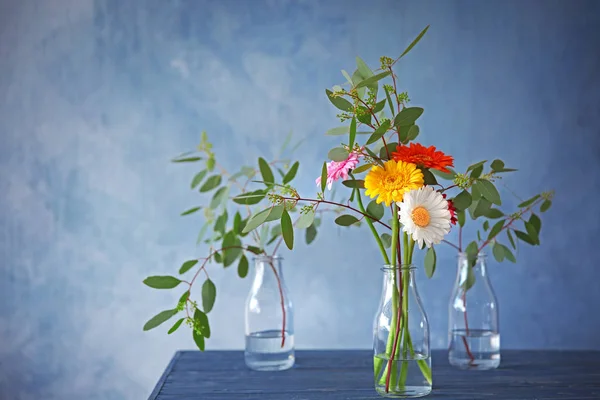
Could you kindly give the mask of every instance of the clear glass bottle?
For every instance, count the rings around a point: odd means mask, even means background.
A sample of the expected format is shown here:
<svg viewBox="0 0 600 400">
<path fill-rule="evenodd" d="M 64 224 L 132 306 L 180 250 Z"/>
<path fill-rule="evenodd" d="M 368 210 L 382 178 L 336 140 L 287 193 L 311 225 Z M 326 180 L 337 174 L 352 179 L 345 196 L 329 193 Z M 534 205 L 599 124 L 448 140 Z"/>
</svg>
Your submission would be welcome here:
<svg viewBox="0 0 600 400">
<path fill-rule="evenodd" d="M 383 397 L 420 397 L 429 394 L 432 389 L 431 363 L 429 326 L 427 317 L 417 290 L 415 278 L 415 267 L 411 265 L 404 265 L 400 268 L 393 266 L 386 266 L 382 268 L 383 274 L 383 285 L 381 299 L 374 321 L 374 382 L 376 391 Z"/>
<path fill-rule="evenodd" d="M 295 363 L 293 320 L 293 308 L 283 276 L 282 265 L 282 258 L 277 256 L 257 256 L 254 260 L 254 278 L 251 289 L 247 298 L 245 308 L 245 362 L 248 367 L 254 370 L 267 371 L 285 370 L 291 368 Z"/>
<path fill-rule="evenodd" d="M 486 263 L 486 255 L 480 252 L 476 259 L 469 259 L 465 253 L 459 253 L 457 275 L 449 305 L 449 361 L 451 365 L 463 369 L 487 370 L 497 368 L 500 363 L 500 340 L 498 302 L 489 279 Z"/>
</svg>

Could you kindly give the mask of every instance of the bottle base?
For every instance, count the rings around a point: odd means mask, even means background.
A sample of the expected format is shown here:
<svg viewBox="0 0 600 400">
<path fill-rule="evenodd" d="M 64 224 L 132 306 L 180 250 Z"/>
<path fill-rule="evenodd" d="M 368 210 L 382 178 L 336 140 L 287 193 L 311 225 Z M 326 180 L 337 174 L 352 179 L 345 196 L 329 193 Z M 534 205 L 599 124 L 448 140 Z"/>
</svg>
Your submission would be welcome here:
<svg viewBox="0 0 600 400">
<path fill-rule="evenodd" d="M 500 364 L 500 359 L 499 357 L 496 359 L 486 359 L 488 360 L 478 359 L 472 360 L 468 358 L 464 359 L 449 359 L 449 363 L 454 367 L 465 370 L 480 370 L 478 371 L 486 370 L 490 370 L 498 368 Z"/>
<path fill-rule="evenodd" d="M 402 390 L 396 389 L 392 391 L 386 392 L 385 386 L 376 386 L 376 390 L 378 394 L 382 397 L 391 398 L 415 398 L 427 396 L 432 390 L 432 386 L 405 386 Z"/>
<path fill-rule="evenodd" d="M 251 369 L 257 371 L 281 371 L 286 370 L 292 368 L 295 362 L 295 358 L 293 354 L 289 354 L 286 358 L 270 359 L 265 359 L 264 355 L 263 357 L 250 356 L 246 355 L 245 362 L 246 366 Z"/>
</svg>

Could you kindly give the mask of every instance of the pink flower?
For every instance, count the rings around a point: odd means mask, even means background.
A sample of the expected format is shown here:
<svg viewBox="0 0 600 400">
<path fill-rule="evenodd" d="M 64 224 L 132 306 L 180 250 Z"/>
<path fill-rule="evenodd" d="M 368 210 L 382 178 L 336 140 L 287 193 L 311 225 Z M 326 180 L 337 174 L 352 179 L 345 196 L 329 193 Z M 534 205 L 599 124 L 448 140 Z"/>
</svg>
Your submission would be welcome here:
<svg viewBox="0 0 600 400">
<path fill-rule="evenodd" d="M 355 168 L 359 162 L 359 157 L 361 155 L 354 152 L 351 152 L 346 160 L 340 162 L 332 161 L 327 164 L 327 186 L 330 191 L 332 186 L 333 181 L 339 180 L 342 177 L 345 181 L 350 176 L 348 175 L 349 171 Z M 316 178 L 316 184 L 319 185 L 321 184 L 321 177 Z"/>
</svg>

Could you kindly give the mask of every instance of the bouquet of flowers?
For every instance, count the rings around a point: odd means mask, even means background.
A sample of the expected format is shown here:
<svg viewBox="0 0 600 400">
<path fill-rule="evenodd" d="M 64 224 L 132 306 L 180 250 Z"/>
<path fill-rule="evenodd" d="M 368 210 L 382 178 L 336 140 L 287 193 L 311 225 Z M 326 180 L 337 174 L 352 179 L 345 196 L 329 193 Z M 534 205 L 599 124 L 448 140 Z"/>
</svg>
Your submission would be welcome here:
<svg viewBox="0 0 600 400">
<path fill-rule="evenodd" d="M 189 281 L 171 276 L 152 276 L 143 281 L 152 288 L 173 288 L 184 282 L 187 286 L 176 307 L 162 312 L 149 321 L 143 329 L 151 329 L 182 311 L 187 313 L 168 331 L 173 333 L 184 321 L 192 328 L 194 339 L 202 351 L 210 332 L 207 315 L 215 302 L 216 288 L 208 276 L 206 267 L 209 262 L 221 263 L 225 268 L 237 261 L 239 277 L 247 276 L 248 262 L 245 253 L 275 254 L 282 242 L 290 249 L 294 247 L 295 232 L 304 229 L 307 243 L 313 242 L 321 220 L 319 213 L 323 207 L 334 207 L 337 225 L 348 227 L 366 224 L 381 255 L 380 265 L 387 271 L 380 312 L 376 315 L 374 372 L 376 390 L 383 395 L 423 395 L 429 393 L 432 382 L 427 319 L 421 306 L 412 276 L 413 257 L 416 251 L 424 251 L 424 266 L 427 276 L 433 276 L 436 265 L 436 245 L 450 245 L 474 263 L 479 252 L 490 245 L 497 261 L 516 261 L 514 253 L 518 241 L 531 245 L 538 245 L 542 220 L 535 211 L 545 212 L 551 205 L 552 192 L 538 194 L 520 203 L 517 210 L 508 214 L 500 210 L 502 200 L 496 184 L 503 174 L 515 172 L 500 160 L 475 162 L 463 172 L 454 171 L 454 158 L 433 146 L 425 147 L 417 141 L 421 132 L 417 123 L 424 111 L 423 107 L 412 106 L 408 94 L 400 90 L 394 68 L 425 34 L 427 26 L 397 58 L 381 57 L 378 69 L 374 71 L 359 57 L 353 74 L 341 70 L 346 82 L 326 90 L 326 94 L 344 125 L 327 130 L 327 135 L 344 137 L 344 142 L 329 151 L 316 183 L 320 191 L 314 196 L 304 197 L 291 185 L 299 166 L 299 162 L 258 160 L 258 168 L 244 167 L 233 176 L 218 165 L 205 135 L 198 150 L 204 154 L 187 154 L 174 161 L 181 162 L 206 161 L 206 167 L 193 178 L 192 189 L 201 184 L 200 192 L 216 191 L 204 213 L 214 235 L 205 241 L 211 244 L 218 243 L 205 258 L 186 261 L 178 271 L 182 274 L 195 267 L 197 271 Z M 462 230 L 468 220 L 483 221 L 476 239 L 463 246 Z M 190 299 L 190 289 L 202 271 L 205 276 L 202 291 L 202 308 Z M 348 201 L 339 202 L 328 197 L 328 191 L 338 182 L 349 190 Z M 229 227 L 226 203 L 230 199 L 247 213 L 236 212 Z M 458 229 L 458 243 L 451 243 L 446 237 L 452 229 Z M 473 285 L 475 277 L 470 273 L 463 286 L 466 291 Z M 186 215 L 201 211 L 200 206 L 182 213 Z M 204 179 L 216 166 L 221 172 Z M 248 183 L 262 185 L 257 189 L 247 190 Z M 283 165 L 276 177 L 271 168 Z M 236 196 L 229 195 L 233 188 L 240 190 Z M 228 182 L 222 186 L 222 177 L 228 177 Z M 272 253 L 265 250 L 272 243 Z M 419 332 L 411 330 L 415 323 Z"/>
</svg>

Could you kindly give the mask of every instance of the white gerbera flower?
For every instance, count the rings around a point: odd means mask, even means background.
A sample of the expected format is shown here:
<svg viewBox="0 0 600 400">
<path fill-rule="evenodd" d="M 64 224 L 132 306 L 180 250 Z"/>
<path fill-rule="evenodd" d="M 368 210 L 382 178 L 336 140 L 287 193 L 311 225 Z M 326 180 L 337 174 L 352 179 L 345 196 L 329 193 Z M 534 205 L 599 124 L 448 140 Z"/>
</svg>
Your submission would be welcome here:
<svg viewBox="0 0 600 400">
<path fill-rule="evenodd" d="M 425 186 L 405 193 L 402 202 L 398 202 L 400 222 L 404 227 L 405 232 L 412 236 L 413 240 L 418 243 L 420 248 L 423 248 L 423 243 L 430 247 L 434 244 L 439 244 L 446 234 L 450 231 L 451 223 L 451 214 L 448 208 L 448 203 L 441 194 L 429 186 Z"/>
</svg>

